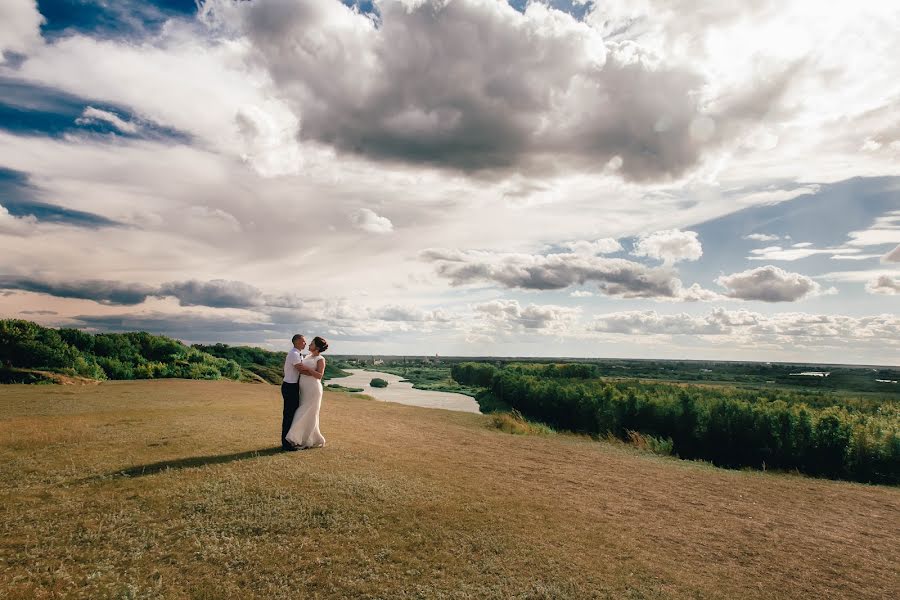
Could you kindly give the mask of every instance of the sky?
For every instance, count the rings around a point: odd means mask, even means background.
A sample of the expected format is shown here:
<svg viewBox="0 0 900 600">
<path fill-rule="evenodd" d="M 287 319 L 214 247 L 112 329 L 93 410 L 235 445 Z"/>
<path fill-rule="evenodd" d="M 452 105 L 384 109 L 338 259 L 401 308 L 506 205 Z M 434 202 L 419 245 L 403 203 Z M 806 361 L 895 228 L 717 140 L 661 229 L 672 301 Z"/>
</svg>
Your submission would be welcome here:
<svg viewBox="0 0 900 600">
<path fill-rule="evenodd" d="M 900 3 L 869 0 L 825 4 L 803 0 L 208 0 L 3 0 L 0 4 L 0 316 L 96 332 L 146 330 L 194 343 L 220 342 L 285 349 L 293 332 L 325 336 L 336 354 L 611 357 L 900 364 L 900 60 Z"/>
</svg>

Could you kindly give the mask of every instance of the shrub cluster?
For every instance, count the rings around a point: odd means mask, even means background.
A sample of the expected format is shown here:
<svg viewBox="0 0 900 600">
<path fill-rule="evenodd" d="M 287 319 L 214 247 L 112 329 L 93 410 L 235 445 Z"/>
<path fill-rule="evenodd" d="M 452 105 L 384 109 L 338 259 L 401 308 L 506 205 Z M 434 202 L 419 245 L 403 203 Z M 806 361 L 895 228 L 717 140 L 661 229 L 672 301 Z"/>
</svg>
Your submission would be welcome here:
<svg viewBox="0 0 900 600">
<path fill-rule="evenodd" d="M 170 338 L 142 332 L 115 334 L 92 334 L 74 329 L 50 329 L 25 320 L 0 320 L 0 363 L 19 368 L 49 370 L 101 380 L 153 379 L 159 378 L 214 379 L 238 379 L 241 375 L 241 368 L 235 361 L 216 357 Z"/>
<path fill-rule="evenodd" d="M 814 408 L 797 401 L 797 396 L 787 391 L 765 392 L 734 388 L 593 379 L 557 378 L 527 374 L 516 368 L 498 369 L 489 364 L 463 363 L 453 367 L 452 375 L 459 383 L 487 387 L 494 398 L 518 410 L 527 418 L 543 422 L 554 428 L 600 435 L 610 434 L 626 441 L 634 432 L 663 441 L 671 440 L 671 452 L 683 458 L 707 460 L 724 467 L 746 467 L 794 470 L 814 475 L 868 482 L 900 484 L 900 431 L 896 407 L 869 414 L 849 411 L 841 406 Z"/>
</svg>

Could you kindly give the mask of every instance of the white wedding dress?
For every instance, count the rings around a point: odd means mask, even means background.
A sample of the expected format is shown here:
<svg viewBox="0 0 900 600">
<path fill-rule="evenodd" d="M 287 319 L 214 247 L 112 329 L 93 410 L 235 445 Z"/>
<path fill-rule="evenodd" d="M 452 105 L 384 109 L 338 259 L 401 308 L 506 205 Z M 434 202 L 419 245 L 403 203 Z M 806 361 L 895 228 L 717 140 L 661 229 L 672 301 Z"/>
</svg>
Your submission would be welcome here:
<svg viewBox="0 0 900 600">
<path fill-rule="evenodd" d="M 294 415 L 291 426 L 286 436 L 287 441 L 302 448 L 310 448 L 321 447 L 325 445 L 325 439 L 319 431 L 319 415 L 323 393 L 321 380 L 308 375 L 301 375 L 299 379 L 300 393 L 300 405 Z M 315 370 L 319 360 L 325 360 L 322 356 L 308 356 L 301 361 L 303 365 L 311 369 Z"/>
</svg>

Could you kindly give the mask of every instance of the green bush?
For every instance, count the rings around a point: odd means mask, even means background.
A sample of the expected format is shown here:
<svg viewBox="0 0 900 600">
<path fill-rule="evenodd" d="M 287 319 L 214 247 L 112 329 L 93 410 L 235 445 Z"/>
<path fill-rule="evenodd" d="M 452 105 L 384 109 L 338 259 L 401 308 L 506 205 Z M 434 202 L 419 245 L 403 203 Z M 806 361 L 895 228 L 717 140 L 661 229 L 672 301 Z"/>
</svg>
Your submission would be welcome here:
<svg viewBox="0 0 900 600">
<path fill-rule="evenodd" d="M 768 391 L 680 385 L 657 382 L 551 377 L 542 365 L 514 365 L 505 369 L 462 362 L 451 371 L 457 382 L 465 385 L 484 384 L 491 376 L 484 398 L 517 409 L 526 418 L 544 423 L 554 428 L 602 436 L 611 435 L 627 441 L 636 439 L 655 452 L 675 454 L 683 458 L 708 460 L 719 466 L 796 470 L 814 475 L 890 484 L 900 483 L 900 424 L 895 407 L 880 407 L 878 413 L 853 412 L 841 406 L 814 408 L 805 404 L 806 392 Z"/>
<path fill-rule="evenodd" d="M 48 370 L 100 380 L 111 379 L 146 379 L 172 377 L 202 379 L 241 378 L 241 366 L 233 360 L 216 357 L 187 346 L 176 340 L 143 332 L 116 334 L 91 334 L 75 329 L 53 330 L 25 320 L 0 320 L 0 364 L 26 369 Z"/>
<path fill-rule="evenodd" d="M 388 386 L 388 382 L 386 380 L 379 378 L 373 378 L 370 382 L 370 387 L 381 388 L 385 388 Z"/>
</svg>

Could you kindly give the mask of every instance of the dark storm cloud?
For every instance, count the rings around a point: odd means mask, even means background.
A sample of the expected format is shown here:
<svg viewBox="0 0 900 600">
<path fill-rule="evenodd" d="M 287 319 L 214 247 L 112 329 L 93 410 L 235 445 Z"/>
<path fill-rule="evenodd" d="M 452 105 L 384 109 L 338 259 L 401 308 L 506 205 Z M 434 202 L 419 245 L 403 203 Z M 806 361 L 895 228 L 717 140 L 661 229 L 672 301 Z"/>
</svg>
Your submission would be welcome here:
<svg viewBox="0 0 900 600">
<path fill-rule="evenodd" d="M 698 137 L 691 127 L 701 115 L 697 92 L 704 83 L 699 75 L 687 69 L 666 65 L 628 41 L 605 43 L 595 31 L 562 13 L 535 4 L 522 14 L 505 4 L 457 0 L 453 2 L 426 1 L 414 6 L 395 0 L 381 1 L 377 20 L 351 10 L 335 0 L 318 2 L 271 0 L 267 2 L 210 3 L 212 22 L 252 40 L 257 62 L 266 68 L 301 120 L 301 137 L 373 158 L 475 171 L 566 167 L 599 170 L 614 156 L 622 158 L 621 173 L 632 180 L 652 180 L 678 175 L 695 164 L 707 144 L 717 143 L 714 134 Z M 722 108 L 721 116 L 756 114 L 742 103 Z"/>
<path fill-rule="evenodd" d="M 264 304 L 262 293 L 255 287 L 240 281 L 214 280 L 205 282 L 192 280 L 181 282 L 172 282 L 164 284 L 158 290 L 157 295 L 175 297 L 182 306 L 205 306 L 219 308 L 246 308 L 259 307 Z"/>
<path fill-rule="evenodd" d="M 602 292 L 608 295 L 631 298 L 675 298 L 680 296 L 683 285 L 670 268 L 652 268 L 629 260 L 572 254 L 529 255 L 521 254 L 498 254 L 432 249 L 422 253 L 421 257 L 426 261 L 436 263 L 437 274 L 447 279 L 455 286 L 476 283 L 490 283 L 513 289 L 540 290 L 556 290 L 587 283 L 595 283 Z"/>
<path fill-rule="evenodd" d="M 303 300 L 289 295 L 265 295 L 257 288 L 244 282 L 224 280 L 201 281 L 193 280 L 165 283 L 158 287 L 141 284 L 102 280 L 57 281 L 40 277 L 18 276 L 0 276 L 0 290 L 40 293 L 62 298 L 85 299 L 108 305 L 137 305 L 150 298 L 174 297 L 181 306 L 202 306 L 214 308 L 266 309 L 275 310 L 296 309 L 303 306 Z"/>
<path fill-rule="evenodd" d="M 90 280 L 59 282 L 34 278 L 9 276 L 0 276 L 0 289 L 23 291 L 50 295 L 63 298 L 85 299 L 108 305 L 136 305 L 142 303 L 150 296 L 154 294 L 155 288 L 141 284 L 130 284 L 106 280 Z"/>
</svg>

